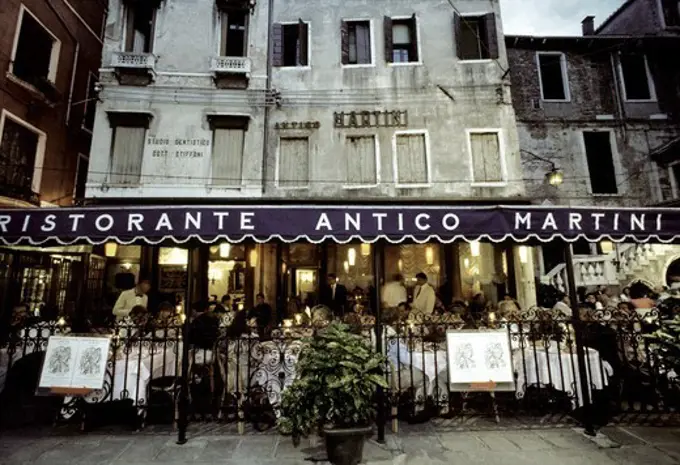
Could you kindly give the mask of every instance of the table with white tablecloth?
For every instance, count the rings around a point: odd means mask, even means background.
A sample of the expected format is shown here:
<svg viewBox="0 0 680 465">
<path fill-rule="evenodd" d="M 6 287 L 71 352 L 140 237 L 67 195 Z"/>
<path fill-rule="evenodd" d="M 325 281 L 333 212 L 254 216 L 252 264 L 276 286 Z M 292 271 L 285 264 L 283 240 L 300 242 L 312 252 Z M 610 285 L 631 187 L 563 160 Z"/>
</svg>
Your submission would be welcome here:
<svg viewBox="0 0 680 465">
<path fill-rule="evenodd" d="M 578 361 L 575 347 L 561 346 L 554 342 L 546 346 L 539 345 L 513 351 L 513 365 L 517 374 L 517 391 L 518 397 L 523 397 L 527 387 L 534 385 L 552 386 L 556 389 L 577 396 L 572 400 L 574 407 L 583 405 L 583 395 Z M 609 363 L 601 359 L 599 352 L 591 348 L 585 348 L 586 366 L 586 371 L 588 379 L 589 393 L 592 397 L 592 389 L 600 390 L 608 385 L 608 378 L 613 375 L 613 369 Z"/>
</svg>

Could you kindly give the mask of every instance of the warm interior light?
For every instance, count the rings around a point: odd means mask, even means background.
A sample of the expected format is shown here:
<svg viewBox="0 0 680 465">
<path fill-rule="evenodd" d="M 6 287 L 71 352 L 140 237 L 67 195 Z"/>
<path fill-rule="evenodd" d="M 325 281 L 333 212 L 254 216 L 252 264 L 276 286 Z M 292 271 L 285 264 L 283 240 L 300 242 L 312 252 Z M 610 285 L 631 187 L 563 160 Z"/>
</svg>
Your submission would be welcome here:
<svg viewBox="0 0 680 465">
<path fill-rule="evenodd" d="M 470 242 L 470 252 L 472 257 L 478 257 L 480 254 L 480 242 L 478 241 L 474 241 Z"/>
<path fill-rule="evenodd" d="M 524 246 L 520 246 L 518 251 L 519 259 L 522 264 L 526 264 L 528 260 L 528 247 Z"/>
<path fill-rule="evenodd" d="M 398 270 L 400 273 L 403 269 L 403 261 L 404 260 L 400 259 L 398 261 Z"/>
<path fill-rule="evenodd" d="M 117 254 L 118 245 L 117 243 L 109 242 L 111 243 L 106 243 L 104 247 L 105 255 L 107 257 L 115 257 Z"/>
<path fill-rule="evenodd" d="M 216 269 L 210 269 L 209 272 L 209 279 L 213 282 L 218 281 L 222 279 L 222 273 L 220 270 Z"/>
<path fill-rule="evenodd" d="M 350 267 L 351 266 L 355 266 L 356 262 L 356 251 L 354 247 L 348 249 L 347 257 L 347 261 Z"/>
<path fill-rule="evenodd" d="M 231 250 L 231 245 L 228 243 L 224 243 L 219 245 L 219 254 L 221 258 L 228 258 L 230 254 Z"/>
<path fill-rule="evenodd" d="M 432 247 L 431 246 L 427 246 L 425 250 L 425 257 L 427 265 L 433 265 L 434 261 L 434 251 Z"/>
<path fill-rule="evenodd" d="M 258 257 L 257 250 L 255 249 L 250 250 L 249 261 L 251 267 L 256 267 L 258 261 Z"/>
<path fill-rule="evenodd" d="M 344 261 L 343 266 L 345 273 L 349 272 L 349 266 L 350 266 L 348 262 L 349 261 Z"/>
<path fill-rule="evenodd" d="M 125 262 L 121 264 L 121 268 L 124 270 L 128 271 L 132 268 L 132 264 L 128 262 Z"/>
<path fill-rule="evenodd" d="M 369 256 L 370 254 L 371 248 L 370 244 L 366 243 L 362 243 L 360 247 L 361 255 L 364 256 Z"/>
<path fill-rule="evenodd" d="M 600 247 L 602 251 L 603 254 L 609 254 L 613 252 L 614 248 L 614 244 L 610 241 L 601 241 L 600 243 Z"/>
<path fill-rule="evenodd" d="M 553 186 L 558 186 L 562 184 L 564 179 L 562 171 L 554 167 L 551 171 L 546 174 L 546 177 L 547 183 Z"/>
<path fill-rule="evenodd" d="M 465 258 L 464 261 L 464 266 L 466 269 L 469 268 L 470 264 L 470 260 L 467 258 Z"/>
</svg>

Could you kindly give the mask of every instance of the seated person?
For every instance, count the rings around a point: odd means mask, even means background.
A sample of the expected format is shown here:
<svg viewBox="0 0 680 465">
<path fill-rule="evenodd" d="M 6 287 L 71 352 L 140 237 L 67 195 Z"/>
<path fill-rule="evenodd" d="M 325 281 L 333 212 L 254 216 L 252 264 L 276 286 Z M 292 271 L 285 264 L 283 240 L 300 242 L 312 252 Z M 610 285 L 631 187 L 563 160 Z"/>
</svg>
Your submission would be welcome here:
<svg viewBox="0 0 680 465">
<path fill-rule="evenodd" d="M 397 319 L 400 321 L 404 321 L 408 319 L 411 311 L 411 307 L 409 303 L 406 301 L 399 303 L 397 307 L 398 312 L 397 313 Z"/>
<path fill-rule="evenodd" d="M 207 302 L 200 302 L 193 305 L 194 313 L 194 319 L 191 321 L 189 329 L 189 342 L 196 349 L 212 350 L 219 338 L 219 320 L 214 313 L 208 311 L 208 306 Z"/>
<path fill-rule="evenodd" d="M 502 301 L 498 305 L 499 312 L 504 316 L 507 315 L 515 315 L 520 313 L 520 307 L 518 303 L 511 295 L 506 293 Z"/>
<path fill-rule="evenodd" d="M 257 303 L 255 307 L 249 311 L 247 316 L 251 327 L 256 326 L 260 339 L 270 338 L 273 321 L 273 311 L 270 305 L 265 302 L 264 294 L 258 293 L 256 297 L 256 301 Z"/>
</svg>

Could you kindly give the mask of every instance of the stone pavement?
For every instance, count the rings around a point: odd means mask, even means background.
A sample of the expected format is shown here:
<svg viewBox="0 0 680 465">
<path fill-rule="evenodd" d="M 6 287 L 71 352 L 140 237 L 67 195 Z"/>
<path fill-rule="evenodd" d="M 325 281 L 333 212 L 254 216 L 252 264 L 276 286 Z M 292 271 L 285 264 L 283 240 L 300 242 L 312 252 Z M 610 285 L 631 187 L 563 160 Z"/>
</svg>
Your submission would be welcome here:
<svg viewBox="0 0 680 465">
<path fill-rule="evenodd" d="M 365 459 L 366 465 L 414 465 L 465 464 L 506 465 L 517 463 L 532 465 L 614 465 L 661 465 L 680 464 L 680 429 L 643 427 L 606 428 L 595 442 L 585 437 L 576 429 L 515 430 L 472 432 L 444 432 L 422 425 L 415 431 L 403 431 L 397 435 L 389 435 L 384 446 L 371 440 L 366 444 Z M 0 435 L 0 464 L 71 465 L 90 464 L 113 465 L 198 464 L 249 465 L 293 465 L 324 461 L 322 444 L 317 440 L 304 441 L 300 448 L 295 449 L 289 438 L 282 438 L 274 434 L 224 435 L 202 435 L 190 438 L 187 444 L 180 446 L 175 444 L 175 436 L 168 434 L 109 435 L 90 433 L 86 435 L 50 435 L 39 437 L 12 435 Z"/>
</svg>

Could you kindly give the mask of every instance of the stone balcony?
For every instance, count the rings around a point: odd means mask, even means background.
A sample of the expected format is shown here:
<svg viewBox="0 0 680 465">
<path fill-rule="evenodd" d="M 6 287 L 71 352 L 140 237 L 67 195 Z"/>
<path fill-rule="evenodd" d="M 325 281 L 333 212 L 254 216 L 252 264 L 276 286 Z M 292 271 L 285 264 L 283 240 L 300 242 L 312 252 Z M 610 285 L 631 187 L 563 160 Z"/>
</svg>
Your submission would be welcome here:
<svg viewBox="0 0 680 465">
<path fill-rule="evenodd" d="M 111 65 L 116 71 L 116 74 L 120 83 L 124 85 L 134 85 L 143 86 L 151 84 L 155 77 L 156 56 L 152 54 L 116 51 L 112 54 Z"/>
<path fill-rule="evenodd" d="M 248 57 L 233 57 L 221 56 L 212 58 L 210 69 L 213 74 L 216 85 L 219 88 L 245 89 L 247 87 L 251 72 L 251 59 Z"/>
</svg>

